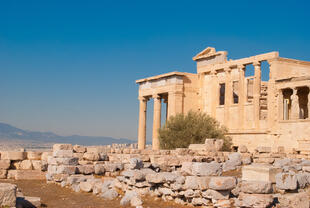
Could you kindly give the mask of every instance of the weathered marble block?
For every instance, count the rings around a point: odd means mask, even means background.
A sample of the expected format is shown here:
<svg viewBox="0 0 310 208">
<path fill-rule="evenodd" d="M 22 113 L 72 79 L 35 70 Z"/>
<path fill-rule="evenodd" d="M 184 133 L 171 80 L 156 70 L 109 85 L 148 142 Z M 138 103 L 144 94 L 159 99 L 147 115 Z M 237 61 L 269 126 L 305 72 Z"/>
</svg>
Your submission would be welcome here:
<svg viewBox="0 0 310 208">
<path fill-rule="evenodd" d="M 1 159 L 4 160 L 11 160 L 15 161 L 24 160 L 26 159 L 26 152 L 10 151 L 5 151 L 7 152 L 2 152 L 1 155 Z"/>
<path fill-rule="evenodd" d="M 3 207 L 15 207 L 16 205 L 16 194 L 17 186 L 12 184 L 6 183 L 0 183 L 0 206 Z"/>
<path fill-rule="evenodd" d="M 53 157 L 64 158 L 69 158 L 73 157 L 73 151 L 71 150 L 57 150 L 53 151 Z"/>
<path fill-rule="evenodd" d="M 37 152 L 29 151 L 31 152 L 27 152 L 27 158 L 30 160 L 41 160 L 41 158 L 42 152 Z"/>
<path fill-rule="evenodd" d="M 73 151 L 73 147 L 72 144 L 54 144 L 53 147 L 53 152 L 60 150 L 69 150 Z"/>
<path fill-rule="evenodd" d="M 253 165 L 245 166 L 242 169 L 242 180 L 245 181 L 263 181 L 275 183 L 275 175 L 280 172 L 282 171 L 282 169 L 273 167 L 273 166 L 265 164 L 251 164 Z"/>
</svg>

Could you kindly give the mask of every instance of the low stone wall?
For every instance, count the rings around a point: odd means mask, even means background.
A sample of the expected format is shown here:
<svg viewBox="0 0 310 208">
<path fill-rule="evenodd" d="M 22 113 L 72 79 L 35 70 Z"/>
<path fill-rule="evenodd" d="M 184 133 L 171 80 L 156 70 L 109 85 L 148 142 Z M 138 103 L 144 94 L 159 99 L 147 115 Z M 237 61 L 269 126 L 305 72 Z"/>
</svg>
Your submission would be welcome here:
<svg viewBox="0 0 310 208">
<path fill-rule="evenodd" d="M 126 146 L 99 146 L 89 147 L 67 144 L 55 144 L 51 152 L 1 152 L 0 169 L 3 178 L 24 179 L 41 179 L 46 177 L 47 182 L 58 184 L 76 191 L 90 192 L 106 199 L 121 197 L 121 205 L 143 206 L 143 196 L 148 195 L 186 205 L 218 207 L 267 207 L 280 205 L 286 207 L 309 207 L 309 196 L 306 192 L 310 182 L 310 160 L 301 159 L 299 154 L 286 154 L 279 148 L 277 152 L 272 152 L 270 147 L 259 147 L 252 153 L 248 153 L 246 146 L 240 146 L 237 152 L 221 152 L 212 148 L 204 149 L 204 146 L 193 145 L 188 149 L 164 150 L 154 151 L 149 149 L 141 150 Z"/>
<path fill-rule="evenodd" d="M 51 155 L 51 152 L 35 152 L 31 151 L 27 152 L 23 151 L 4 151 L 0 153 L 0 179 L 14 179 L 18 180 L 25 179 L 38 179 L 45 180 L 45 171 L 47 171 L 48 164 L 47 163 L 47 159 L 48 155 Z"/>
<path fill-rule="evenodd" d="M 277 158 L 269 165 L 271 161 L 258 163 L 252 163 L 253 155 L 241 149 L 242 153 L 237 152 L 233 153 L 211 152 L 203 156 L 189 153 L 187 149 L 180 149 L 173 151 L 157 151 L 145 150 L 137 154 L 136 150 L 130 150 L 130 154 L 120 153 L 108 153 L 105 148 L 93 147 L 87 148 L 65 144 L 54 145 L 52 156 L 48 156 L 48 167 L 47 180 L 76 191 L 92 192 L 100 197 L 111 199 L 122 197 L 121 205 L 143 206 L 142 196 L 149 195 L 182 204 L 186 205 L 220 207 L 269 207 L 277 204 L 289 207 L 309 207 L 309 196 L 305 191 L 310 183 L 310 161 L 301 159 Z M 268 152 L 268 148 L 258 148 L 255 155 L 263 155 Z M 94 175 L 107 176 L 99 178 Z"/>
</svg>

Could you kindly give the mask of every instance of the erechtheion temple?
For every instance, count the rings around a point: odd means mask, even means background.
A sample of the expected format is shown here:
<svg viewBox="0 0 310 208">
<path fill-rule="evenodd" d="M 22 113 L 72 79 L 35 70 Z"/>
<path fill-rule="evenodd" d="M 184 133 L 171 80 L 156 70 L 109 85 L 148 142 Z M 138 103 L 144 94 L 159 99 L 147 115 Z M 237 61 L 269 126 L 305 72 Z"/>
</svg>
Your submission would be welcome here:
<svg viewBox="0 0 310 208">
<path fill-rule="evenodd" d="M 191 110 L 206 112 L 228 128 L 228 135 L 232 137 L 234 146 L 246 145 L 250 150 L 262 145 L 274 148 L 283 147 L 287 150 L 296 149 L 300 151 L 310 151 L 310 92 L 310 62 L 279 57 L 279 52 L 272 52 L 235 60 L 228 60 L 226 51 L 216 51 L 215 48 L 208 47 L 193 58 L 197 65 L 197 73 L 172 72 L 135 81 L 139 86 L 139 99 L 140 103 L 139 114 L 138 147 L 144 150 L 146 137 L 146 120 L 147 100 L 154 99 L 153 118 L 153 134 L 152 143 L 153 149 L 159 149 L 158 129 L 161 125 L 161 109 L 162 102 L 167 104 L 167 118 L 178 113 L 186 113 Z M 269 65 L 269 81 L 262 81 L 262 63 Z M 254 68 L 254 76 L 244 76 L 249 64 Z"/>
</svg>

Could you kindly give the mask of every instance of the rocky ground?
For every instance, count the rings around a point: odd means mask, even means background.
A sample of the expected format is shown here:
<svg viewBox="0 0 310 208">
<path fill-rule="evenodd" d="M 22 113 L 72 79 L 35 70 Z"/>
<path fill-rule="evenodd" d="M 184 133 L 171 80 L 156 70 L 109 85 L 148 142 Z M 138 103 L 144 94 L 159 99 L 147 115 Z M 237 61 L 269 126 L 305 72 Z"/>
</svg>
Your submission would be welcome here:
<svg viewBox="0 0 310 208">
<path fill-rule="evenodd" d="M 0 180 L 1 183 L 7 183 L 16 184 L 18 188 L 24 195 L 31 196 L 40 197 L 42 206 L 40 207 L 63 208 L 73 207 L 76 208 L 98 208 L 102 207 L 107 208 L 115 208 L 120 207 L 120 199 L 110 200 L 105 200 L 94 195 L 90 193 L 86 193 L 82 192 L 78 193 L 71 191 L 70 189 L 62 188 L 60 186 L 53 184 L 47 184 L 45 180 L 11 180 L 7 179 L 5 180 Z M 165 202 L 159 200 L 155 201 L 150 198 L 145 198 L 144 201 L 145 207 L 153 208 L 158 207 L 173 208 L 185 208 L 186 206 L 177 205 L 173 203 Z"/>
</svg>

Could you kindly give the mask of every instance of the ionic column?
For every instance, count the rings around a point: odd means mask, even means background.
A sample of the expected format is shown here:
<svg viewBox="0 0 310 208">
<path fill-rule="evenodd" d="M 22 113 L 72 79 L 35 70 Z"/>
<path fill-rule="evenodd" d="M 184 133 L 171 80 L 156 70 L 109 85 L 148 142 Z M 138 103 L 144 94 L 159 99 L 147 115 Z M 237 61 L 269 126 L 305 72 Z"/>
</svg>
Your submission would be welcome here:
<svg viewBox="0 0 310 208">
<path fill-rule="evenodd" d="M 238 99 L 239 123 L 239 127 L 240 129 L 244 129 L 244 119 L 245 121 L 244 114 L 244 106 L 246 98 L 245 97 L 244 87 L 245 73 L 245 65 L 238 65 L 239 75 L 238 93 Z"/>
<path fill-rule="evenodd" d="M 259 129 L 260 111 L 260 106 L 261 88 L 261 66 L 260 62 L 254 62 L 253 64 L 255 72 L 254 77 L 253 96 L 254 114 L 254 121 L 255 129 Z"/>
<path fill-rule="evenodd" d="M 144 97 L 140 97 L 139 100 L 139 118 L 138 135 L 138 149 L 145 149 L 146 139 L 146 121 L 147 103 L 147 99 Z"/>
<path fill-rule="evenodd" d="M 277 124 L 276 119 L 277 121 L 276 112 L 276 102 L 274 99 L 276 95 L 275 94 L 276 90 L 275 83 L 275 79 L 274 74 L 277 70 L 277 65 L 274 63 L 276 63 L 274 59 L 270 60 L 267 60 L 269 64 L 269 70 L 270 68 L 269 77 L 267 93 L 267 97 L 268 119 L 267 121 L 268 125 L 268 130 L 271 132 L 275 132 L 277 129 Z"/>
<path fill-rule="evenodd" d="M 279 94 L 278 97 L 278 120 L 284 120 L 284 107 L 283 92 L 281 88 L 278 93 Z"/>
<path fill-rule="evenodd" d="M 215 71 L 211 71 L 211 90 L 210 94 L 213 94 L 213 92 L 215 96 L 213 97 L 216 99 L 211 99 L 210 98 L 210 96 L 207 98 L 208 100 L 209 98 L 211 103 L 211 115 L 214 119 L 216 116 L 216 107 L 218 106 L 219 96 L 219 92 L 218 85 L 216 79 L 216 71 L 214 70 Z"/>
<path fill-rule="evenodd" d="M 232 101 L 232 90 L 231 73 L 231 68 L 226 68 L 225 71 L 225 78 L 226 76 L 225 83 L 225 93 L 224 110 L 224 122 L 225 126 L 229 128 L 229 109 L 231 105 Z"/>
<path fill-rule="evenodd" d="M 291 117 L 294 121 L 295 120 L 299 119 L 299 102 L 297 92 L 298 92 L 297 88 L 294 88 L 293 91 L 293 93 L 291 97 L 292 102 L 291 109 Z"/>
<path fill-rule="evenodd" d="M 154 95 L 153 97 L 154 101 L 154 105 L 153 120 L 153 132 L 152 145 L 152 149 L 155 150 L 159 150 L 160 145 L 159 144 L 159 135 L 158 131 L 161 126 L 161 97 L 158 95 Z"/>
</svg>

